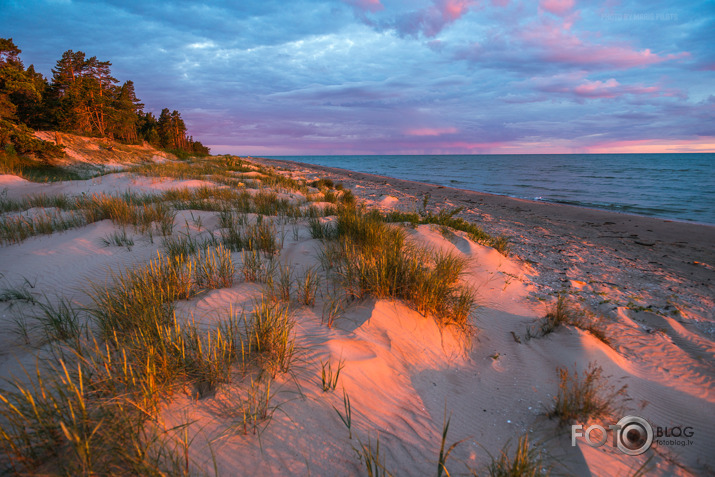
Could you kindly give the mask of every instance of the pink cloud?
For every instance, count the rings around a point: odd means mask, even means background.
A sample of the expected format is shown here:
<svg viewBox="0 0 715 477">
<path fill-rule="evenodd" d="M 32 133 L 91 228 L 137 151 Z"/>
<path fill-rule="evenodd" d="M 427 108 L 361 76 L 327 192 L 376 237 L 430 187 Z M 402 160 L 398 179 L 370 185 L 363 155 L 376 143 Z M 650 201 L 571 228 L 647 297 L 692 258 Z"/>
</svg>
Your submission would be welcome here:
<svg viewBox="0 0 715 477">
<path fill-rule="evenodd" d="M 604 45 L 584 42 L 581 38 L 569 31 L 571 24 L 543 20 L 539 23 L 530 25 L 521 35 L 526 44 L 540 50 L 540 55 L 545 61 L 575 65 L 601 65 L 614 68 L 627 68 L 638 67 L 691 56 L 686 52 L 661 56 L 648 49 L 638 51 L 631 48 L 627 45 L 614 44 Z"/>
<path fill-rule="evenodd" d="M 637 51 L 621 46 L 608 46 L 579 44 L 564 49 L 552 48 L 546 54 L 546 60 L 551 61 L 569 63 L 578 65 L 601 64 L 608 65 L 618 68 L 627 68 L 643 66 L 681 58 L 689 56 L 689 54 L 685 52 L 660 56 L 649 49 Z"/>
<path fill-rule="evenodd" d="M 645 95 L 679 96 L 683 93 L 673 90 L 661 90 L 658 86 L 630 85 L 622 85 L 614 77 L 604 81 L 600 80 L 589 80 L 584 78 L 586 72 L 575 72 L 573 73 L 561 74 L 548 77 L 535 77 L 522 84 L 528 87 L 532 87 L 542 92 L 551 93 L 559 93 L 572 95 L 578 98 L 589 98 L 593 99 L 604 98 L 615 98 L 626 94 Z"/>
<path fill-rule="evenodd" d="M 394 28 L 402 35 L 416 36 L 421 34 L 429 38 L 435 37 L 438 34 L 447 26 L 455 22 L 468 12 L 471 7 L 477 3 L 473 0 L 433 0 L 433 4 L 422 9 L 408 13 L 398 17 L 394 24 Z"/>
<path fill-rule="evenodd" d="M 574 0 L 541 0 L 540 7 L 545 10 L 556 15 L 562 16 L 572 9 L 574 5 Z"/>
<path fill-rule="evenodd" d="M 384 9 L 384 7 L 379 0 L 343 0 L 347 3 L 363 11 L 376 12 Z"/>
<path fill-rule="evenodd" d="M 626 94 L 655 94 L 661 92 L 657 86 L 644 86 L 640 85 L 626 86 L 622 85 L 616 80 L 612 78 L 604 82 L 602 81 L 586 81 L 573 89 L 574 93 L 579 96 L 593 98 L 611 98 Z"/>
<path fill-rule="evenodd" d="M 436 5 L 441 11 L 442 18 L 447 22 L 452 22 L 458 19 L 468 11 L 470 6 L 474 4 L 474 2 L 470 0 L 440 0 Z"/>
<path fill-rule="evenodd" d="M 420 128 L 407 130 L 406 134 L 413 136 L 440 136 L 446 134 L 453 134 L 458 132 L 458 129 L 453 127 L 449 127 L 447 128 Z"/>
<path fill-rule="evenodd" d="M 580 96 L 593 97 L 606 97 L 610 98 L 616 96 L 615 92 L 620 83 L 612 78 L 604 82 L 600 81 L 587 81 L 580 85 L 576 86 L 573 90 L 574 93 Z"/>
<path fill-rule="evenodd" d="M 611 141 L 583 148 L 588 153 L 664 153 L 715 152 L 715 136 L 696 139 L 649 139 Z"/>
</svg>

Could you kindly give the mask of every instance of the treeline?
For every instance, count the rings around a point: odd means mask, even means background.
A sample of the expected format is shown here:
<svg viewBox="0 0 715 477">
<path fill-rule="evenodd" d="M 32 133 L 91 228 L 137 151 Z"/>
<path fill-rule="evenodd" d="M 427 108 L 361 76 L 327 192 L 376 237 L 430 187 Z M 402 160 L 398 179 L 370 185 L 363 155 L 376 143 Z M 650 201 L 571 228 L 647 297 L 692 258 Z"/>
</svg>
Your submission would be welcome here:
<svg viewBox="0 0 715 477">
<path fill-rule="evenodd" d="M 54 130 L 88 136 L 107 137 L 127 143 L 139 143 L 145 140 L 156 147 L 194 155 L 208 155 L 209 149 L 188 135 L 186 126 L 178 111 L 164 108 L 158 119 L 150 112 L 144 112 L 144 106 L 136 96 L 133 81 L 127 81 L 120 85 L 112 75 L 110 61 L 100 61 L 95 57 L 87 58 L 84 52 L 67 50 L 56 63 L 51 80 L 45 78 L 30 65 L 26 70 L 19 57 L 21 50 L 9 39 L 0 38 L 0 151 L 43 157 L 56 153 L 58 148 L 47 142 L 34 138 L 32 130 Z"/>
</svg>

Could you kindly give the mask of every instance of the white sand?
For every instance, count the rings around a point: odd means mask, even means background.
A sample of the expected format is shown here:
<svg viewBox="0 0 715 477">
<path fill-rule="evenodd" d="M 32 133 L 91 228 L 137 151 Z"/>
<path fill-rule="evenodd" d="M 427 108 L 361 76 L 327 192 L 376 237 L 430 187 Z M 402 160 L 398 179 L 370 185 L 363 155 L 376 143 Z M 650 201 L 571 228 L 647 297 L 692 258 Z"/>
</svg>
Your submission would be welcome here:
<svg viewBox="0 0 715 477">
<path fill-rule="evenodd" d="M 543 285 L 536 267 L 472 242 L 459 232 L 448 240 L 435 228 L 423 225 L 409 232 L 412 238 L 423 245 L 461 255 L 470 260 L 465 282 L 477 291 L 480 307 L 473 319 L 480 332 L 466 347 L 460 335 L 438 328 L 433 319 L 423 317 L 399 302 L 369 299 L 351 305 L 332 330 L 321 324 L 321 297 L 315 307 L 294 307 L 298 357 L 291 374 L 278 376 L 272 403 L 278 408 L 260 436 L 242 434 L 225 410 L 245 382 L 221 388 L 216 395 L 199 400 L 180 394 L 162 413 L 167 427 L 193 420 L 191 457 L 201 471 L 212 472 L 209 441 L 222 475 L 355 475 L 365 473 L 353 448 L 378 438 L 387 469 L 395 475 L 430 475 L 436 472 L 445 407 L 451 419 L 447 444 L 463 440 L 454 450 L 447 465 L 452 475 L 463 475 L 469 467 L 480 469 L 507 443 L 526 433 L 559 462 L 554 470 L 575 475 L 626 475 L 654 454 L 650 475 L 684 475 L 707 472 L 715 467 L 714 341 L 674 317 L 619 307 L 604 320 L 613 348 L 577 328 L 564 328 L 543 338 L 525 340 L 526 329 L 545 314 L 548 303 L 536 298 Z M 591 360 L 599 364 L 614 385 L 628 384 L 628 411 L 661 426 L 691 426 L 694 430 L 693 445 L 681 447 L 656 446 L 645 455 L 627 457 L 608 445 L 595 450 L 580 440 L 577 447 L 570 446 L 570 432 L 544 417 L 557 391 L 559 366 L 584 370 Z M 110 271 L 152 259 L 160 245 L 136 234 L 134 248 L 104 247 L 99 242 L 115 228 L 108 220 L 79 229 L 31 238 L 19 244 L 0 247 L 1 287 L 20 286 L 25 278 L 34 284 L 33 295 L 67 296 L 80 304 L 88 304 L 88 284 L 106 282 Z M 115 174 L 88 181 L 34 184 L 9 176 L 0 176 L 0 187 L 11 199 L 34 194 L 116 193 L 131 190 L 145 192 L 204 185 L 202 181 L 158 180 Z M 231 308 L 248 307 L 261 292 L 260 285 L 239 281 L 232 288 L 213 291 L 178 305 L 180 318 L 210 323 Z M 19 364 L 32 365 L 37 350 L 23 345 L 12 332 L 14 318 L 33 312 L 31 304 L 0 302 L 0 318 L 6 332 L 0 335 L 0 376 L 19 373 Z M 288 230 L 280 259 L 300 269 L 318 265 L 319 241 L 313 239 L 304 225 L 296 241 Z M 345 360 L 337 391 L 323 393 L 320 387 L 320 361 Z M 217 227 L 216 213 L 184 210 L 176 218 L 175 235 L 190 223 L 190 214 L 201 217 L 206 230 Z M 349 395 L 353 411 L 352 440 L 333 407 L 343 412 L 343 389 Z M 382 206 L 395 206 L 400 199 L 386 192 L 377 202 Z M 587 281 L 572 280 L 574 289 L 591 287 Z M 603 299 L 617 293 L 616 287 L 604 287 Z"/>
</svg>

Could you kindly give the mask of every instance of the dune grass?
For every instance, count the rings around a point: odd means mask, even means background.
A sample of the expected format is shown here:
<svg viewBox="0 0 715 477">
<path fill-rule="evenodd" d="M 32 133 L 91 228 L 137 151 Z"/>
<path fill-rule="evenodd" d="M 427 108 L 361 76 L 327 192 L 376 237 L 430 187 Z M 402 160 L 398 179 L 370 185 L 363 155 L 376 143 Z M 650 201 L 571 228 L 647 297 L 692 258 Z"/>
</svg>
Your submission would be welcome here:
<svg viewBox="0 0 715 477">
<path fill-rule="evenodd" d="M 46 379 L 38 369 L 34 376 L 28 376 L 29 385 L 18 379 L 11 382 L 11 389 L 0 394 L 0 418 L 4 419 L 0 431 L 0 450 L 5 457 L 0 467 L 4 471 L 19 475 L 167 475 L 181 475 L 182 460 L 172 449 L 172 434 L 147 424 L 146 418 L 133 402 L 106 395 L 96 388 L 80 366 L 74 371 L 61 360 L 49 373 L 52 378 Z"/>
<path fill-rule="evenodd" d="M 145 265 L 114 272 L 106 284 L 93 284 L 86 327 L 69 301 L 41 305 L 43 327 L 48 341 L 58 342 L 56 367 L 39 371 L 28 382 L 14 381 L 11 391 L 0 391 L 0 416 L 11 424 L 0 429 L 0 447 L 11 459 L 8 469 L 17 473 L 43 473 L 57 469 L 67 475 L 149 475 L 188 473 L 187 453 L 178 455 L 172 434 L 153 425 L 160 410 L 174 394 L 189 388 L 196 399 L 219 394 L 240 375 L 244 377 L 234 391 L 245 391 L 235 403 L 239 426 L 247 433 L 270 419 L 273 411 L 271 383 L 278 373 L 289 373 L 296 353 L 294 333 L 295 321 L 288 308 L 295 284 L 297 300 L 303 305 L 314 306 L 322 278 L 317 268 L 308 268 L 298 278 L 289 268 L 277 269 L 281 244 L 277 237 L 276 219 L 308 217 L 312 235 L 324 240 L 323 255 L 335 260 L 329 269 L 349 298 L 369 296 L 402 299 L 425 315 L 432 315 L 441 325 L 471 330 L 469 317 L 475 306 L 474 294 L 459 282 L 465 263 L 460 257 L 420 249 L 412 244 L 402 228 L 385 223 L 383 215 L 355 207 L 352 193 L 326 181 L 319 184 L 325 199 L 339 207 L 300 209 L 296 203 L 264 188 L 254 194 L 223 187 L 202 187 L 148 195 L 134 194 L 41 198 L 22 204 L 0 202 L 0 208 L 17 211 L 27 206 L 57 207 L 56 220 L 75 217 L 76 223 L 12 226 L 23 237 L 70 228 L 108 219 L 123 229 L 104 240 L 111 244 L 130 246 L 125 227 L 132 226 L 138 233 L 163 234 L 162 253 Z M 241 251 L 241 273 L 246 281 L 264 281 L 280 291 L 283 303 L 265 296 L 255 302 L 250 312 L 232 313 L 209 326 L 190 320 L 184 323 L 175 313 L 176 302 L 194 297 L 205 290 L 232 286 L 237 272 L 230 252 Z M 306 183 L 228 158 L 224 159 L 137 167 L 134 172 L 185 178 L 208 179 L 236 187 L 238 183 L 232 172 L 257 169 L 262 172 L 261 184 L 307 193 Z M 218 211 L 222 238 L 199 239 L 187 233 L 173 237 L 174 218 L 178 209 Z M 322 363 L 322 390 L 335 390 L 344 363 L 338 362 L 336 370 L 331 363 Z M 324 319 L 330 327 L 344 312 L 344 296 L 325 301 Z M 352 411 L 348 394 L 343 390 L 343 412 L 336 411 L 352 436 Z M 368 442 L 364 460 L 380 464 L 379 442 L 375 460 Z M 439 460 L 442 468 L 452 448 L 445 450 L 446 427 Z M 320 222 L 319 215 L 337 213 L 335 223 Z"/>
<path fill-rule="evenodd" d="M 559 293 L 557 299 L 542 319 L 537 322 L 535 326 L 528 328 L 526 336 L 527 340 L 532 338 L 545 336 L 557 330 L 559 327 L 569 325 L 587 331 L 607 345 L 611 346 L 611 341 L 605 331 L 604 327 L 598 322 L 596 318 L 582 310 L 579 310 L 566 293 Z"/>
<path fill-rule="evenodd" d="M 337 362 L 337 366 L 334 370 L 330 360 L 323 362 L 321 359 L 321 385 L 323 392 L 331 391 L 336 389 L 338 383 L 341 370 L 343 369 L 345 365 L 342 359 Z"/>
<path fill-rule="evenodd" d="M 169 257 L 186 256 L 195 255 L 201 250 L 205 250 L 207 247 L 219 245 L 219 242 L 213 235 L 200 239 L 196 236 L 191 236 L 190 234 L 181 232 L 178 237 L 171 236 L 165 237 L 162 243 L 162 248 Z"/>
<path fill-rule="evenodd" d="M 246 435 L 250 433 L 260 435 L 261 431 L 269 424 L 275 412 L 280 406 L 273 403 L 272 380 L 268 378 L 255 379 L 251 375 L 243 386 L 227 388 L 218 395 L 212 407 L 217 416 L 223 418 L 228 429 L 224 436 L 234 433 Z"/>
<path fill-rule="evenodd" d="M 297 296 L 299 303 L 306 306 L 313 307 L 315 304 L 317 292 L 321 283 L 321 277 L 316 267 L 310 267 L 305 270 L 303 274 L 296 278 L 297 292 Z"/>
<path fill-rule="evenodd" d="M 321 324 L 324 324 L 331 329 L 336 320 L 342 318 L 345 312 L 345 305 L 341 296 L 333 295 L 328 296 L 325 300 L 323 305 L 321 317 Z"/>
<path fill-rule="evenodd" d="M 475 224 L 455 216 L 463 210 L 463 207 L 451 209 L 444 209 L 440 210 L 436 213 L 428 210 L 428 206 L 430 195 L 426 194 L 423 198 L 422 206 L 416 212 L 409 212 L 391 211 L 384 215 L 387 222 L 407 222 L 414 225 L 425 224 L 434 224 L 466 232 L 474 242 L 494 248 L 502 254 L 506 256 L 510 253 L 508 238 L 504 236 L 493 236 L 487 233 Z"/>
<path fill-rule="evenodd" d="M 368 443 L 364 444 L 359 441 L 358 444 L 359 448 L 353 448 L 357 454 L 361 462 L 365 468 L 365 475 L 369 477 L 391 477 L 394 475 L 388 471 L 387 468 L 384 457 L 380 455 L 380 444 L 379 435 L 375 442 L 374 449 L 370 438 L 368 437 Z"/>
<path fill-rule="evenodd" d="M 328 233 L 334 240 L 325 240 L 321 258 L 323 265 L 339 279 L 349 298 L 356 299 L 369 295 L 379 298 L 394 298 L 404 300 L 422 314 L 431 315 L 443 326 L 455 326 L 464 331 L 472 331 L 469 317 L 477 305 L 473 291 L 458 281 L 466 264 L 465 259 L 452 255 L 433 252 L 418 247 L 408 241 L 404 229 L 386 224 L 377 211 L 367 211 L 354 207 L 341 207 L 334 230 Z"/>
<path fill-rule="evenodd" d="M 513 455 L 510 451 L 510 446 L 509 442 L 503 447 L 498 456 L 491 456 L 491 461 L 486 467 L 485 472 L 479 473 L 473 469 L 471 474 L 475 476 L 487 475 L 490 477 L 546 477 L 551 475 L 551 466 L 546 463 L 539 451 L 532 446 L 529 441 L 528 434 L 520 437 Z"/>
<path fill-rule="evenodd" d="M 213 248 L 209 245 L 203 250 L 199 250 L 193 265 L 194 271 L 194 280 L 198 288 L 211 289 L 227 288 L 232 286 L 235 274 L 235 267 L 233 263 L 230 251 L 221 244 Z"/>
<path fill-rule="evenodd" d="M 343 405 L 344 413 L 341 413 L 334 405 L 333 408 L 338 415 L 340 419 L 349 431 L 349 439 L 352 439 L 352 408 L 349 396 L 343 387 Z"/>
<path fill-rule="evenodd" d="M 273 376 L 279 373 L 284 373 L 289 370 L 295 353 L 295 342 L 293 338 L 293 329 L 295 322 L 286 305 L 264 297 L 255 303 L 254 308 L 246 324 L 247 346 L 251 353 L 257 360 L 261 369 Z"/>
<path fill-rule="evenodd" d="M 61 211 L 45 211 L 31 216 L 24 216 L 4 217 L 0 218 L 0 244 L 8 244 L 19 243 L 30 237 L 38 235 L 47 235 L 75 228 L 81 227 L 87 224 L 85 217 L 81 214 L 74 212 L 61 213 Z"/>
<path fill-rule="evenodd" d="M 262 216 L 258 216 L 257 220 L 253 223 L 248 223 L 248 219 L 244 216 L 234 214 L 230 211 L 222 213 L 220 217 L 221 225 L 224 226 L 221 237 L 222 243 L 228 248 L 233 251 L 251 250 L 249 251 L 260 250 L 267 256 L 271 256 L 276 254 L 280 251 L 281 245 L 277 238 L 277 229 L 274 222 L 270 219 L 263 220 Z"/>
<path fill-rule="evenodd" d="M 55 303 L 45 296 L 43 301 L 36 301 L 41 312 L 33 318 L 39 325 L 46 342 L 59 341 L 68 341 L 80 339 L 84 326 L 81 319 L 79 309 L 68 299 L 61 297 L 57 299 Z"/>
<path fill-rule="evenodd" d="M 262 384 L 251 388 L 240 406 L 245 425 L 256 426 L 269 415 L 270 381 L 277 373 L 289 372 L 294 354 L 293 319 L 286 308 L 267 299 L 257 301 L 251 313 L 233 313 L 208 328 L 191 320 L 185 323 L 178 320 L 174 312 L 174 301 L 192 296 L 196 291 L 204 288 L 230 285 L 233 275 L 230 253 L 221 245 L 198 252 L 194 257 L 165 257 L 160 254 L 147 265 L 115 273 L 106 285 L 95 285 L 92 292 L 93 304 L 87 309 L 92 328 L 99 331 L 99 340 L 89 330 L 80 337 L 78 314 L 68 301 L 61 299 L 57 305 L 43 305 L 41 321 L 47 336 L 55 340 L 73 340 L 68 347 L 57 347 L 58 366 L 38 371 L 31 379 L 14 381 L 9 390 L 0 391 L 0 417 L 6 422 L 0 430 L 0 451 L 9 457 L 7 470 L 17 473 L 44 473 L 53 469 L 69 475 L 161 475 L 168 470 L 172 475 L 179 469 L 187 470 L 187 464 L 178 467 L 182 457 L 175 452 L 174 437 L 152 425 L 163 403 L 179 390 L 189 386 L 199 399 L 214 394 L 221 385 L 230 383 L 236 371 L 244 374 L 258 370 Z"/>
<path fill-rule="evenodd" d="M 576 422 L 585 422 L 589 419 L 600 419 L 613 417 L 621 411 L 623 401 L 627 400 L 627 384 L 617 389 L 608 383 L 607 379 L 603 376 L 602 368 L 590 362 L 588 367 L 580 378 L 577 370 L 572 373 L 566 368 L 557 368 L 559 376 L 559 387 L 554 406 L 548 413 L 548 417 L 558 419 L 559 425 L 564 426 Z"/>
<path fill-rule="evenodd" d="M 111 246 L 126 247 L 130 251 L 134 245 L 134 241 L 132 237 L 127 234 L 126 230 L 123 226 L 120 230 L 116 231 L 101 239 L 103 245 L 108 247 Z"/>
</svg>

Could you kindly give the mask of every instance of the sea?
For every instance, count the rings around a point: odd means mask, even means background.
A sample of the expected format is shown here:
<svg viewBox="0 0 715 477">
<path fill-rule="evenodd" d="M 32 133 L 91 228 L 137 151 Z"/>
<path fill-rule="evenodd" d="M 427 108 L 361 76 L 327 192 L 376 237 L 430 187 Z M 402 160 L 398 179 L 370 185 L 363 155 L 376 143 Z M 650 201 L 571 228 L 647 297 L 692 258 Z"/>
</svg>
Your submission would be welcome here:
<svg viewBox="0 0 715 477">
<path fill-rule="evenodd" d="M 715 224 L 715 153 L 685 153 L 681 154 L 544 154 L 494 155 L 388 155 L 272 156 L 271 158 L 332 167 L 451 187 L 539 201 L 567 204 L 681 221 Z"/>
</svg>

